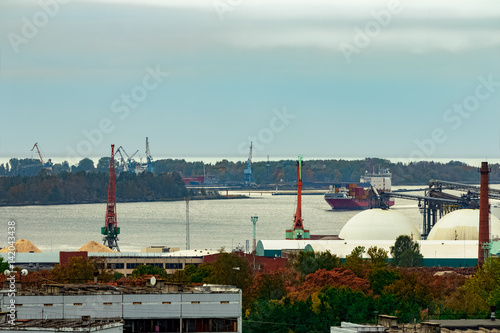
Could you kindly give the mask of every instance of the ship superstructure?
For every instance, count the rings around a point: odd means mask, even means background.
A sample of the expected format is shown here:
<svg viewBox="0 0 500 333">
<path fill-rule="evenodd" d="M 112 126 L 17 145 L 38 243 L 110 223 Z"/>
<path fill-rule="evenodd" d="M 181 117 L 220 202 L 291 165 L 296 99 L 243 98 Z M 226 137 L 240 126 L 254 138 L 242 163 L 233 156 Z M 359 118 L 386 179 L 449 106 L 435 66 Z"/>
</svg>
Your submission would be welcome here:
<svg viewBox="0 0 500 333">
<path fill-rule="evenodd" d="M 339 187 L 330 186 L 329 191 L 324 196 L 325 201 L 335 210 L 363 210 L 378 207 L 379 203 L 376 197 L 375 191 L 379 193 L 390 192 L 391 190 L 391 174 L 387 168 L 381 172 L 375 173 L 370 173 L 366 172 L 364 176 L 361 177 L 360 182 L 361 186 L 358 187 L 358 183 L 352 183 Z M 389 199 L 383 200 L 388 207 L 394 205 L 394 201 Z M 369 187 L 365 185 L 369 183 Z"/>
</svg>

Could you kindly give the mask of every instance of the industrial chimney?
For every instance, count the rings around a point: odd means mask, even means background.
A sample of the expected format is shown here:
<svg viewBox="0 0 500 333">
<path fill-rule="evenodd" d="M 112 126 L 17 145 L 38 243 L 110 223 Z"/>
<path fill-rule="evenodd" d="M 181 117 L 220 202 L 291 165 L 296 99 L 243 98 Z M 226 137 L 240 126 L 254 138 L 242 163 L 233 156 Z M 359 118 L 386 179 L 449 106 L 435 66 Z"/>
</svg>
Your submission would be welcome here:
<svg viewBox="0 0 500 333">
<path fill-rule="evenodd" d="M 480 171 L 481 175 L 480 192 L 480 203 L 479 226 L 479 233 L 478 260 L 478 264 L 481 265 L 485 262 L 485 258 L 489 256 L 489 243 L 490 239 L 489 222 L 489 178 L 490 169 L 488 167 L 488 162 L 482 162 Z"/>
</svg>

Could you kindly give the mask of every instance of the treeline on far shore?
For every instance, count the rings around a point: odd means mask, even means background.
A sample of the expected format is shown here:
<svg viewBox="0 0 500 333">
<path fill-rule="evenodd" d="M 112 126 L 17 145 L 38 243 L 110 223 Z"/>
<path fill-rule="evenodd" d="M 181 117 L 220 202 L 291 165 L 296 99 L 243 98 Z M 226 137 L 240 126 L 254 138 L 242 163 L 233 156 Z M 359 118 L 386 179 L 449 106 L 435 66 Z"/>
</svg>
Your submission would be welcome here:
<svg viewBox="0 0 500 333">
<path fill-rule="evenodd" d="M 452 161 L 445 163 L 426 161 L 403 163 L 393 163 L 389 160 L 377 158 L 368 158 L 357 160 L 309 160 L 305 158 L 303 169 L 303 180 L 307 182 L 326 183 L 359 182 L 361 176 L 367 172 L 374 172 L 387 169 L 392 173 L 392 185 L 425 185 L 432 179 L 470 183 L 479 183 L 480 175 L 476 166 L 471 166 L 459 161 Z M 164 173 L 177 173 L 182 177 L 192 177 L 208 175 L 211 183 L 222 184 L 229 184 L 242 183 L 244 179 L 244 171 L 247 167 L 247 161 L 235 162 L 224 160 L 215 163 L 189 162 L 182 159 L 161 159 L 152 162 L 153 174 L 158 175 Z M 252 175 L 256 185 L 264 185 L 290 183 L 295 183 L 297 176 L 297 172 L 294 159 L 265 162 L 252 162 Z M 108 173 L 110 157 L 102 157 L 95 165 L 92 160 L 85 158 L 75 165 L 71 165 L 67 162 L 57 163 L 52 166 L 52 173 L 56 175 L 63 173 Z M 37 176 L 42 169 L 41 161 L 34 159 L 22 159 L 12 158 L 8 163 L 0 164 L 0 176 Z M 500 183 L 500 163 L 490 163 L 490 181 Z M 126 169 L 133 170 L 139 165 L 133 161 L 130 165 L 124 166 L 121 162 L 115 161 L 117 173 L 123 174 Z"/>
<path fill-rule="evenodd" d="M 96 173 L 80 171 L 75 173 L 63 172 L 56 175 L 51 175 L 45 172 L 40 172 L 37 176 L 27 177 L 20 176 L 6 177 L 0 177 L 0 205 L 52 204 L 93 203 L 106 202 L 107 198 L 109 175 L 104 173 Z M 190 195 L 178 173 L 170 173 L 154 174 L 147 172 L 138 174 L 122 173 L 116 178 L 117 202 L 154 201 L 180 199 Z"/>
</svg>

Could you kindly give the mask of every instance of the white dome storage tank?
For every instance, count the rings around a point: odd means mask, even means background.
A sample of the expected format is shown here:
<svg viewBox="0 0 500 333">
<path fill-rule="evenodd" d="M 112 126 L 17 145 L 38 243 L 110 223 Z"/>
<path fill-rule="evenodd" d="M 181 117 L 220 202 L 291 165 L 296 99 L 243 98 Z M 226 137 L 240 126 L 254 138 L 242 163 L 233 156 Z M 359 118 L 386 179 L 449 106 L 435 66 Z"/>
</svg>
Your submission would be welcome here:
<svg viewBox="0 0 500 333">
<path fill-rule="evenodd" d="M 412 240 L 420 240 L 421 238 L 419 230 L 410 222 L 408 218 L 394 210 L 370 209 L 360 213 L 351 218 L 344 226 L 339 234 L 339 238 L 347 240 L 396 240 L 399 235 L 407 235 L 414 238 Z"/>
<path fill-rule="evenodd" d="M 478 240 L 479 226 L 479 209 L 460 209 L 462 210 L 457 210 L 450 213 L 441 218 L 431 230 L 427 238 L 429 240 Z M 492 240 L 500 237 L 500 220 L 490 213 L 490 234 Z"/>
<path fill-rule="evenodd" d="M 490 207 L 491 214 L 498 218 L 499 220 L 500 218 L 500 204 L 492 204 Z"/>
</svg>

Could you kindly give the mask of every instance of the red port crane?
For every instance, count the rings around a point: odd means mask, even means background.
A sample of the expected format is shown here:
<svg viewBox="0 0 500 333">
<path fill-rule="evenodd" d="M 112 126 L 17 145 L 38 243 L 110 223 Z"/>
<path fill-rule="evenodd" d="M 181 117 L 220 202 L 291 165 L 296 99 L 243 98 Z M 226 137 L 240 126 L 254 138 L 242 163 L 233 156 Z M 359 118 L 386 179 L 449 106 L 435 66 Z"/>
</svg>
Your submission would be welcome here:
<svg viewBox="0 0 500 333">
<path fill-rule="evenodd" d="M 309 230 L 305 230 L 303 224 L 301 204 L 302 177 L 302 155 L 298 155 L 298 160 L 296 164 L 298 172 L 297 187 L 297 208 L 296 212 L 294 216 L 294 222 L 293 229 L 286 230 L 286 239 L 294 239 L 298 240 L 303 239 L 310 239 L 310 235 Z"/>
<path fill-rule="evenodd" d="M 101 234 L 104 235 L 103 239 L 104 243 L 103 244 L 108 247 L 115 252 L 119 252 L 118 240 L 118 236 L 120 233 L 120 229 L 117 225 L 116 204 L 116 190 L 114 156 L 114 143 L 111 146 L 111 153 L 110 166 L 108 187 L 107 206 L 105 224 L 101 229 Z"/>
</svg>

